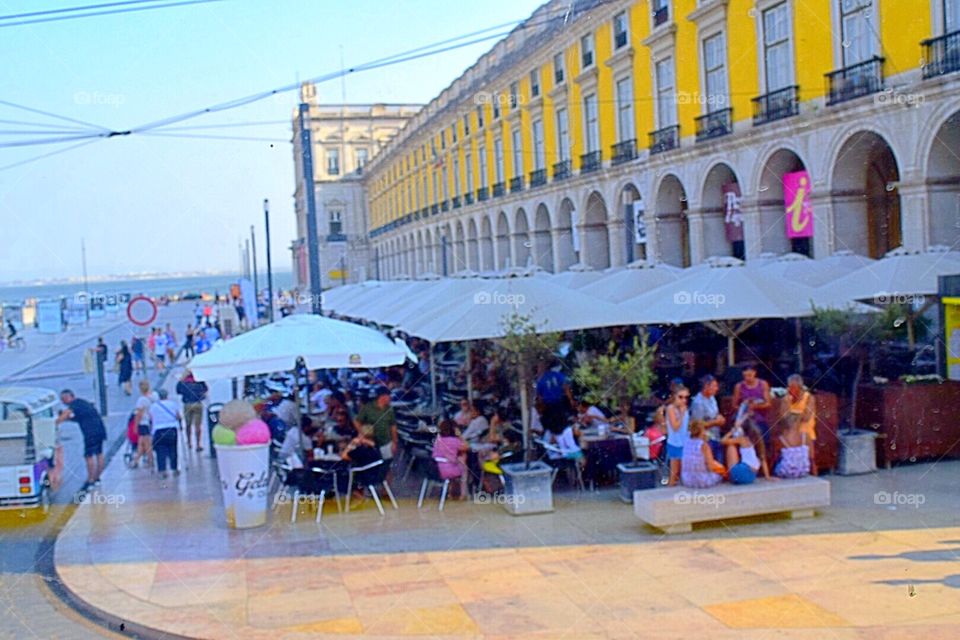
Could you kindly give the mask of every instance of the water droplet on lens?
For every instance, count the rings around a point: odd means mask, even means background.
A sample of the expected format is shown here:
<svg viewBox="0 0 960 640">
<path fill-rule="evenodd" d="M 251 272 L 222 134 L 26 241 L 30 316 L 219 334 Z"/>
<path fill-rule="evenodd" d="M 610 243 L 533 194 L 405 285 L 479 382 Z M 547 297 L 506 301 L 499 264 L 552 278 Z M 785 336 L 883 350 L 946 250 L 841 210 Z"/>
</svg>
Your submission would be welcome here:
<svg viewBox="0 0 960 640">
<path fill-rule="evenodd" d="M 848 40 L 843 40 L 842 42 L 842 46 L 845 48 L 849 48 L 851 46 L 851 42 Z"/>
</svg>

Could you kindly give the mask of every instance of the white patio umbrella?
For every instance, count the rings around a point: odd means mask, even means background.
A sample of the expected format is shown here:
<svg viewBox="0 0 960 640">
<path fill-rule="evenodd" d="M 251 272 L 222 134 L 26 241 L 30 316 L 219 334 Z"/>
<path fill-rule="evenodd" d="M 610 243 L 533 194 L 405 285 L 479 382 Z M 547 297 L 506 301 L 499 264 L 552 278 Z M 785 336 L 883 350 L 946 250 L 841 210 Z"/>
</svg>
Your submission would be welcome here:
<svg viewBox="0 0 960 640">
<path fill-rule="evenodd" d="M 960 252 L 950 250 L 943 246 L 933 246 L 924 251 L 912 251 L 899 248 L 889 252 L 882 258 L 866 265 L 821 287 L 819 291 L 835 298 L 863 301 L 880 307 L 902 302 L 911 308 L 907 318 L 909 345 L 915 344 L 914 319 L 935 303 L 938 290 L 938 276 L 960 274 Z"/>
<path fill-rule="evenodd" d="M 337 287 L 324 292 L 322 300 L 324 311 L 328 310 L 337 313 L 352 300 L 365 295 L 370 291 L 392 284 L 391 282 L 386 282 L 374 280 L 366 281 L 365 282 Z"/>
<path fill-rule="evenodd" d="M 814 260 L 802 254 L 794 253 L 786 253 L 773 260 L 768 260 L 760 262 L 750 261 L 745 262 L 748 268 L 761 269 L 771 275 L 775 275 L 797 283 L 816 288 L 841 277 L 858 268 L 864 266 L 873 261 L 866 257 L 855 256 L 850 251 L 834 257 Z"/>
<path fill-rule="evenodd" d="M 653 289 L 678 279 L 682 273 L 682 269 L 661 263 L 654 263 L 642 261 L 637 261 L 627 265 L 625 269 L 619 269 L 590 284 L 582 290 L 590 295 L 609 302 L 618 303 L 645 293 Z"/>
<path fill-rule="evenodd" d="M 403 300 L 404 296 L 413 294 L 430 283 L 420 281 L 409 281 L 403 281 L 386 283 L 380 287 L 366 291 L 361 295 L 354 297 L 341 306 L 339 313 L 350 317 L 366 319 L 372 319 L 371 314 L 375 309 L 383 307 L 388 308 L 399 300 Z"/>
<path fill-rule="evenodd" d="M 552 283 L 567 289 L 578 289 L 593 283 L 607 275 L 601 271 L 595 270 L 588 266 L 579 263 L 573 265 L 567 270 L 557 273 L 549 278 Z"/>
<path fill-rule="evenodd" d="M 862 311 L 870 310 L 862 305 L 848 304 L 843 300 L 832 298 L 814 289 L 765 272 L 761 269 L 746 268 L 743 262 L 734 258 L 715 258 L 708 260 L 707 268 L 692 269 L 679 279 L 617 305 L 626 311 L 631 321 L 641 324 L 680 324 L 698 322 L 728 338 L 728 364 L 734 364 L 735 339 L 761 319 L 772 318 L 798 318 L 814 315 L 813 305 L 828 307 L 847 306 Z"/>
<path fill-rule="evenodd" d="M 198 380 L 215 380 L 292 370 L 301 358 L 309 369 L 343 368 L 368 368 L 399 365 L 412 355 L 406 347 L 398 344 L 379 332 L 356 324 L 308 314 L 295 314 L 245 333 L 219 344 L 209 351 L 198 355 L 190 361 L 189 368 Z"/>
</svg>

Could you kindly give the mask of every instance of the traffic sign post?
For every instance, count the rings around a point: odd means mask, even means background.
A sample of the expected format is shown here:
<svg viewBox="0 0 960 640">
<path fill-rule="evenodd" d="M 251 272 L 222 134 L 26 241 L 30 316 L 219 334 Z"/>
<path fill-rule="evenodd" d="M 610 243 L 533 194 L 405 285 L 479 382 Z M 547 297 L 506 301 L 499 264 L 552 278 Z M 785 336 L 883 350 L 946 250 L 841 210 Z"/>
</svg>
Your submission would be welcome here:
<svg viewBox="0 0 960 640">
<path fill-rule="evenodd" d="M 139 295 L 132 298 L 127 305 L 126 313 L 129 320 L 134 324 L 141 327 L 145 327 L 151 324 L 156 320 L 158 313 L 158 309 L 156 303 L 151 299 L 143 295 Z"/>
</svg>

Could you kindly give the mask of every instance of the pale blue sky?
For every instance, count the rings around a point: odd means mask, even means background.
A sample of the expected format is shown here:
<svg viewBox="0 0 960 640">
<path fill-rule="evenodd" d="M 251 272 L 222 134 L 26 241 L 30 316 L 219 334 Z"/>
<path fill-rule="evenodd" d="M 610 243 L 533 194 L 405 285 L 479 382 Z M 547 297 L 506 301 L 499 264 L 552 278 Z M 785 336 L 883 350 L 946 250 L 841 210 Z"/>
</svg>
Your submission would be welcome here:
<svg viewBox="0 0 960 640">
<path fill-rule="evenodd" d="M 21 104 L 119 130 L 338 70 L 341 46 L 346 67 L 497 24 L 525 18 L 540 4 L 539 0 L 419 0 L 400 2 L 381 0 L 228 0 L 217 3 L 0 29 L 0 100 Z M 293 92 L 225 113 L 205 116 L 182 125 L 284 120 L 275 125 L 204 132 L 271 138 L 277 142 L 220 141 L 139 136 L 106 140 L 0 173 L 0 223 L 4 229 L 0 263 L 0 280 L 78 276 L 80 269 L 80 236 L 86 240 L 90 274 L 238 268 L 238 242 L 256 224 L 262 265 L 262 199 L 271 199 L 274 268 L 290 270 L 288 246 L 294 234 L 293 177 L 289 119 L 298 97 Z M 489 42 L 432 57 L 347 77 L 346 96 L 349 102 L 427 102 L 493 44 Z M 96 3 L 92 0 L 51 2 L 0 0 L 0 15 Z M 0 167 L 61 147 L 0 148 Z M 56 120 L 0 106 L 0 119 L 58 124 Z M 340 101 L 340 80 L 319 86 L 323 102 Z"/>
</svg>

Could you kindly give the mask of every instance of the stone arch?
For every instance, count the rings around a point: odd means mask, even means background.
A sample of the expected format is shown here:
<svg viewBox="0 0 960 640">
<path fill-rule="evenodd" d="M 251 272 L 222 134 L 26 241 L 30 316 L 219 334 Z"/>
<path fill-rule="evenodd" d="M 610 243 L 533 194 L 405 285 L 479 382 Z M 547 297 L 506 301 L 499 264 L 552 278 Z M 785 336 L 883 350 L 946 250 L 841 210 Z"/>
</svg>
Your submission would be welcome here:
<svg viewBox="0 0 960 640">
<path fill-rule="evenodd" d="M 427 228 L 424 234 L 424 260 L 422 273 L 428 272 L 435 273 L 439 272 L 435 254 L 436 243 L 434 241 L 434 236 L 430 228 Z M 438 232 L 436 236 L 440 236 Z"/>
<path fill-rule="evenodd" d="M 932 244 L 943 244 L 955 248 L 960 242 L 960 156 L 960 111 L 956 111 L 940 124 L 932 141 L 922 166 L 926 167 L 924 174 L 926 178 L 929 217 L 927 235 Z"/>
<path fill-rule="evenodd" d="M 496 244 L 496 264 L 495 269 L 501 271 L 513 265 L 510 242 L 511 234 L 510 224 L 507 213 L 501 210 L 497 215 L 497 220 L 495 232 Z"/>
<path fill-rule="evenodd" d="M 480 249 L 480 265 L 482 270 L 493 270 L 496 268 L 495 261 L 493 226 L 489 216 L 483 216 L 481 224 Z"/>
<path fill-rule="evenodd" d="M 479 254 L 479 247 L 478 230 L 476 220 L 472 218 L 467 221 L 466 240 L 466 267 L 477 272 L 481 270 Z"/>
<path fill-rule="evenodd" d="M 878 258 L 903 244 L 899 190 L 900 168 L 892 148 L 886 139 L 874 131 L 860 130 L 847 137 L 832 160 L 831 171 L 831 199 L 833 210 L 833 223 L 834 245 L 837 249 L 846 249 L 862 255 Z"/>
<path fill-rule="evenodd" d="M 571 199 L 563 198 L 559 205 L 556 224 L 557 234 L 556 250 L 555 254 L 556 262 L 555 272 L 559 272 L 567 269 L 578 261 L 574 246 L 573 225 L 573 219 L 575 212 L 575 207 Z"/>
<path fill-rule="evenodd" d="M 549 211 L 546 204 L 540 203 L 537 207 L 534 220 L 533 245 L 533 252 L 535 264 L 552 273 L 555 270 L 552 235 L 551 231 L 552 227 Z"/>
<path fill-rule="evenodd" d="M 592 191 L 587 197 L 584 209 L 582 248 L 581 253 L 581 262 L 597 270 L 601 270 L 610 267 L 610 240 L 608 232 L 608 209 L 602 195 L 596 191 Z"/>
<path fill-rule="evenodd" d="M 520 207 L 515 213 L 515 218 L 513 232 L 513 254 L 517 267 L 526 267 L 528 263 L 528 259 L 532 256 L 532 244 L 528 217 L 524 208 Z"/>
<path fill-rule="evenodd" d="M 807 170 L 807 166 L 795 150 L 781 146 L 768 155 L 762 167 L 757 183 L 757 204 L 759 216 L 758 243 L 758 251 L 779 254 L 791 252 L 812 256 L 812 238 L 792 239 L 787 237 L 784 204 L 783 178 L 785 174 Z M 815 221 L 814 234 L 818 233 L 818 226 Z"/>
<path fill-rule="evenodd" d="M 457 220 L 454 229 L 451 263 L 451 273 L 455 273 L 467 269 L 465 235 L 464 226 L 462 220 Z"/>
<path fill-rule="evenodd" d="M 641 238 L 645 237 L 647 223 L 645 207 L 639 188 L 631 181 L 627 181 L 618 188 L 616 201 L 620 205 L 626 223 L 625 232 L 625 244 L 627 248 L 626 262 L 631 262 L 635 260 L 646 259 L 647 255 L 645 242 L 637 243 L 637 229 L 640 229 Z"/>
<path fill-rule="evenodd" d="M 656 191 L 656 198 L 654 204 L 654 211 L 659 259 L 668 264 L 680 267 L 690 266 L 691 259 L 689 237 L 689 224 L 687 214 L 687 199 L 686 192 L 679 178 L 673 174 L 667 174 L 661 181 Z"/>
<path fill-rule="evenodd" d="M 742 188 L 735 170 L 725 162 L 716 162 L 706 174 L 701 193 L 701 229 L 703 257 L 720 256 L 732 256 L 742 260 L 745 256 L 744 229 L 740 207 Z M 726 220 L 729 212 L 731 220 Z"/>
</svg>

